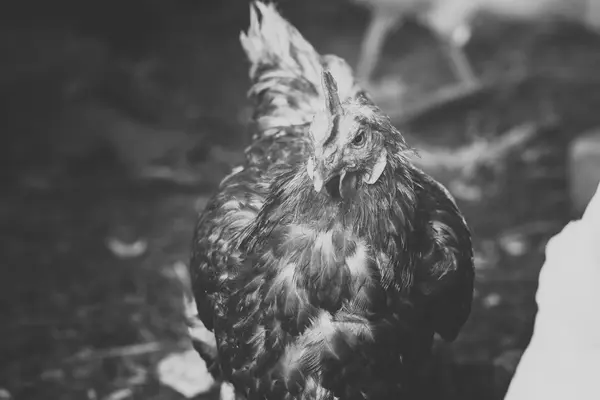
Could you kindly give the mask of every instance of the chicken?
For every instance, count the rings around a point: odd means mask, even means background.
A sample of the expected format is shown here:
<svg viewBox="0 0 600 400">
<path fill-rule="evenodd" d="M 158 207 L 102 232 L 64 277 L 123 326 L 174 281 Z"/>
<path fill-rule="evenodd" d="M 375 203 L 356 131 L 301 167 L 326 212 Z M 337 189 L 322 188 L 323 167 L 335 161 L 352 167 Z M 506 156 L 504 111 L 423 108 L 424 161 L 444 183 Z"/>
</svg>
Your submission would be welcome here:
<svg viewBox="0 0 600 400">
<path fill-rule="evenodd" d="M 364 83 L 369 83 L 380 56 L 387 35 L 407 17 L 417 18 L 430 29 L 439 39 L 443 46 L 461 86 L 469 88 L 477 87 L 478 79 L 463 49 L 471 34 L 470 23 L 477 14 L 483 12 L 498 15 L 505 18 L 525 20 L 556 17 L 580 21 L 597 30 L 598 24 L 597 0 L 576 0 L 572 2 L 566 2 L 562 0 L 398 0 L 352 0 L 371 9 L 371 18 L 362 42 L 357 71 L 358 76 Z"/>
<path fill-rule="evenodd" d="M 428 360 L 435 332 L 448 341 L 454 340 L 470 315 L 474 276 L 472 246 L 469 229 L 448 190 L 408 162 L 411 152 L 401 135 L 355 82 L 351 68 L 342 59 L 331 55 L 322 56 L 270 5 L 255 1 L 252 6 L 249 32 L 241 34 L 241 43 L 249 59 L 252 85 L 249 94 L 254 103 L 253 142 L 246 151 L 246 160 L 221 182 L 220 187 L 199 218 L 193 243 L 190 271 L 199 320 L 215 334 L 218 349 L 217 364 L 221 378 L 233 384 L 237 393 L 248 399 L 371 399 L 410 398 L 418 390 L 420 366 Z"/>
</svg>

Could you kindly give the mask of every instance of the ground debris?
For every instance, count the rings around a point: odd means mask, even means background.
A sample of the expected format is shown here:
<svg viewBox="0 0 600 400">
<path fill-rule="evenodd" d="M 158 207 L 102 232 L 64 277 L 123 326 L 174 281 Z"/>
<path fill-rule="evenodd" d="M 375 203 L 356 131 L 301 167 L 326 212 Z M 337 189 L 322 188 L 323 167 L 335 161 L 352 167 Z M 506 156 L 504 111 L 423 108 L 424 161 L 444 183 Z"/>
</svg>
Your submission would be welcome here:
<svg viewBox="0 0 600 400">
<path fill-rule="evenodd" d="M 211 375 L 208 371 L 205 363 L 193 348 L 189 348 L 183 352 L 173 353 L 164 358 L 159 362 L 157 370 L 158 377 L 161 383 L 172 388 L 186 397 L 190 398 L 209 391 L 215 383 Z"/>
</svg>

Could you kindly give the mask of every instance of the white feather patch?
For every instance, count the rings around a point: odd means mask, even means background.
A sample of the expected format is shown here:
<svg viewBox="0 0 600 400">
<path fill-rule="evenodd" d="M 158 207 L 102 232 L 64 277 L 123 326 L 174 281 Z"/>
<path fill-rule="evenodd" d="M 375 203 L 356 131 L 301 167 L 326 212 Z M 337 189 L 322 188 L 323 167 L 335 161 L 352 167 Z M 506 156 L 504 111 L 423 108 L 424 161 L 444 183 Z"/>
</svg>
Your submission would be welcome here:
<svg viewBox="0 0 600 400">
<path fill-rule="evenodd" d="M 368 254 L 367 247 L 361 243 L 357 243 L 356 252 L 351 256 L 346 258 L 346 264 L 350 272 L 353 277 L 366 277 L 369 275 L 368 264 Z"/>
<path fill-rule="evenodd" d="M 335 334 L 336 330 L 332 317 L 330 313 L 326 311 L 322 311 L 310 330 L 312 330 L 319 333 L 325 337 L 325 338 L 329 339 Z"/>
<path fill-rule="evenodd" d="M 333 244 L 333 231 L 327 231 L 322 233 L 321 233 L 316 237 L 315 242 L 315 251 L 320 251 L 323 257 L 335 257 L 335 250 Z"/>
<path fill-rule="evenodd" d="M 284 287 L 293 288 L 294 286 L 294 279 L 296 271 L 296 265 L 293 263 L 289 263 L 280 269 L 277 275 L 274 280 L 273 285 L 274 289 L 276 287 L 280 289 Z"/>
</svg>

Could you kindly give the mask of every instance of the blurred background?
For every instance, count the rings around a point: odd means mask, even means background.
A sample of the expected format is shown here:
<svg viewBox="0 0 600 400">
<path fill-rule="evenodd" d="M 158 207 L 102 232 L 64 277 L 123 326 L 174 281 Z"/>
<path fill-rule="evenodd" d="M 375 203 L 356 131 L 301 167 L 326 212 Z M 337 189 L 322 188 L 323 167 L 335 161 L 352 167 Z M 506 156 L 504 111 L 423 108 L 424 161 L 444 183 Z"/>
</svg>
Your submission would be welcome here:
<svg viewBox="0 0 600 400">
<path fill-rule="evenodd" d="M 247 0 L 132 0 L 126 1 L 4 1 L 0 7 L 0 143 L 2 188 L 0 196 L 0 316 L 0 399 L 174 399 L 215 397 L 215 387 L 200 362 L 182 354 L 189 348 L 181 303 L 181 272 L 187 264 L 195 218 L 222 177 L 239 161 L 248 142 L 248 66 L 237 38 L 249 26 Z M 543 262 L 545 244 L 568 220 L 580 216 L 600 178 L 600 8 L 595 0 L 573 0 L 567 7 L 558 0 L 472 0 L 484 6 L 476 13 L 465 12 L 465 0 L 280 0 L 280 10 L 321 53 L 335 53 L 360 69 L 361 79 L 422 157 L 414 161 L 449 187 L 464 212 L 475 237 L 477 283 L 472 316 L 456 343 L 440 349 L 436 376 L 450 399 L 500 399 L 532 332 L 538 272 Z M 469 64 L 469 76 L 461 74 L 456 49 Z M 367 50 L 379 39 L 379 54 L 360 53 L 368 39 Z M 180 388 L 195 386 L 189 393 Z"/>
</svg>

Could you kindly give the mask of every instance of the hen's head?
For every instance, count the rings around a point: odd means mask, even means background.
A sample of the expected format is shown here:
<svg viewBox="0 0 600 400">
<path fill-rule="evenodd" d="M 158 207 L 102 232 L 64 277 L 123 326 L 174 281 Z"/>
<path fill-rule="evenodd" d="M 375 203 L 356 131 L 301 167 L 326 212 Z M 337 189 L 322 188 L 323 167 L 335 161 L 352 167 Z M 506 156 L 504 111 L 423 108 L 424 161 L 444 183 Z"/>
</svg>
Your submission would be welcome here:
<svg viewBox="0 0 600 400">
<path fill-rule="evenodd" d="M 310 128 L 313 151 L 307 162 L 307 171 L 315 190 L 319 193 L 324 187 L 331 197 L 345 199 L 350 198 L 361 185 L 373 185 L 378 181 L 389 164 L 396 164 L 402 157 L 401 152 L 407 148 L 402 136 L 391 124 L 387 117 L 365 97 L 359 96 L 341 103 L 335 79 L 329 71 L 323 71 L 322 83 L 326 102 L 326 108 L 316 114 Z"/>
</svg>

